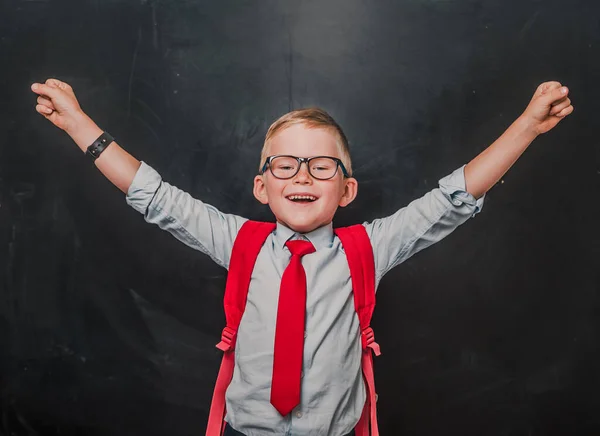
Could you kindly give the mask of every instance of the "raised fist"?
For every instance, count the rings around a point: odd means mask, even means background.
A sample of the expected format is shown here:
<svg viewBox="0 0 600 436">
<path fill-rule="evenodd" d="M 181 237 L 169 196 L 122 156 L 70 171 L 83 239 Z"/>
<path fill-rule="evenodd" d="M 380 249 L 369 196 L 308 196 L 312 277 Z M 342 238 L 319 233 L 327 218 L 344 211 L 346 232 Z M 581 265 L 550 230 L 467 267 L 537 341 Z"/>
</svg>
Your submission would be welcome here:
<svg viewBox="0 0 600 436">
<path fill-rule="evenodd" d="M 69 84 L 50 77 L 44 84 L 38 83 L 32 84 L 31 88 L 34 93 L 38 94 L 36 110 L 55 125 L 69 133 L 74 129 L 80 119 L 85 116 L 76 98 L 72 88 Z"/>
</svg>

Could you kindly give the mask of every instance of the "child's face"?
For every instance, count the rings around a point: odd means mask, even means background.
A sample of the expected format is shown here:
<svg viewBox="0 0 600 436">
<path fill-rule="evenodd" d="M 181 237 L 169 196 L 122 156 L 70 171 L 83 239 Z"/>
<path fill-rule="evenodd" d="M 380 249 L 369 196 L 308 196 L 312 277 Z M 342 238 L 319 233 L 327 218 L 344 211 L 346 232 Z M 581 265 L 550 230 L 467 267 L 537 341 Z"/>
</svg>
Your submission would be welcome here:
<svg viewBox="0 0 600 436">
<path fill-rule="evenodd" d="M 357 181 L 353 178 L 345 178 L 340 167 L 332 179 L 326 180 L 320 180 L 310 176 L 306 163 L 302 163 L 298 172 L 295 176 L 289 179 L 277 179 L 268 169 L 261 175 L 256 176 L 254 180 L 254 195 L 261 203 L 269 205 L 277 220 L 296 232 L 307 233 L 331 222 L 338 206 L 347 206 L 357 195 Z M 338 137 L 330 130 L 319 128 L 308 128 L 303 124 L 295 124 L 277 133 L 271 140 L 268 155 L 290 155 L 298 157 L 328 156 L 341 158 L 336 142 Z M 315 197 L 315 201 L 291 201 L 290 196 L 299 194 Z"/>
</svg>

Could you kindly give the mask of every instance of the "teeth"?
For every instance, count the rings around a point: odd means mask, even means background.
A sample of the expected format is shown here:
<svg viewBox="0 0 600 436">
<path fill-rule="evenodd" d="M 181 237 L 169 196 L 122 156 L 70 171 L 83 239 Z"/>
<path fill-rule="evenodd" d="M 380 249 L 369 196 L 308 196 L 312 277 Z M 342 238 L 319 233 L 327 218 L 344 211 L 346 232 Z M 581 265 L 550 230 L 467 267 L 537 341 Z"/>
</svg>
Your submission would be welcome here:
<svg viewBox="0 0 600 436">
<path fill-rule="evenodd" d="M 308 195 L 292 195 L 288 197 L 288 199 L 293 200 L 304 200 L 315 201 L 316 199 L 316 197 Z"/>
</svg>

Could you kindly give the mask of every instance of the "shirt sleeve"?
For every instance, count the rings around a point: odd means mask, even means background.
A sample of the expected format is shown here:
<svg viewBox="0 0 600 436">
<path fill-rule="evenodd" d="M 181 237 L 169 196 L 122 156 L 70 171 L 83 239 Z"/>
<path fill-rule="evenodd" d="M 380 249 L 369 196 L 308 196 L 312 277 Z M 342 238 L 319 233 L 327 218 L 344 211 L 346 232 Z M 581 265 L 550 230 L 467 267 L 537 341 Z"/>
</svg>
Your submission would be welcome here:
<svg viewBox="0 0 600 436">
<path fill-rule="evenodd" d="M 126 195 L 126 200 L 129 205 L 139 212 L 143 214 L 146 221 L 157 225 L 170 233 L 183 243 L 210 256 L 215 262 L 228 269 L 230 256 L 234 241 L 241 226 L 247 219 L 235 215 L 222 213 L 214 207 L 194 198 L 189 194 L 163 181 L 160 175 L 150 166 L 142 162 Z"/>
<path fill-rule="evenodd" d="M 391 269 L 406 260 L 414 254 L 441 240 L 467 220 L 481 211 L 483 205 L 484 195 L 479 200 L 467 192 L 463 166 L 439 181 L 439 186 L 388 217 L 376 219 L 370 223 L 364 223 L 372 244 L 374 253 L 377 283 Z"/>
</svg>

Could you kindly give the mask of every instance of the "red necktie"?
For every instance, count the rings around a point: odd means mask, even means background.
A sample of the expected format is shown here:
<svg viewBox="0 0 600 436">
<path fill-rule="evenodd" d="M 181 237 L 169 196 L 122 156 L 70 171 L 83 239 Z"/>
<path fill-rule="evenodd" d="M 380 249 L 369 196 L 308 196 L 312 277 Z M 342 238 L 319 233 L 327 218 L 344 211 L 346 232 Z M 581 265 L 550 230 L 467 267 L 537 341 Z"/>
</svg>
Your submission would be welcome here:
<svg viewBox="0 0 600 436">
<path fill-rule="evenodd" d="M 279 294 L 274 350 L 273 370 L 270 401 L 282 416 L 288 415 L 300 401 L 300 390 L 304 339 L 306 300 L 306 277 L 304 269 L 301 263 L 301 257 L 315 251 L 314 247 L 309 241 L 296 240 L 285 242 L 292 254 L 290 262 L 283 274 Z"/>
</svg>

